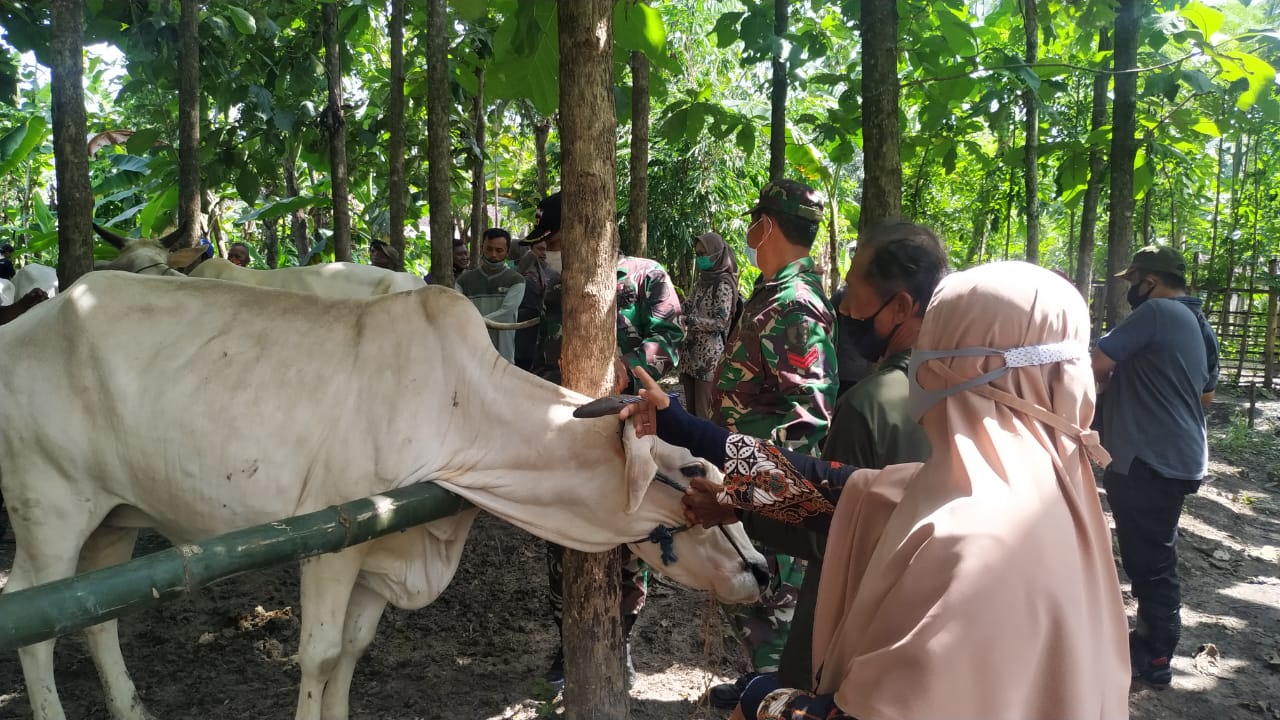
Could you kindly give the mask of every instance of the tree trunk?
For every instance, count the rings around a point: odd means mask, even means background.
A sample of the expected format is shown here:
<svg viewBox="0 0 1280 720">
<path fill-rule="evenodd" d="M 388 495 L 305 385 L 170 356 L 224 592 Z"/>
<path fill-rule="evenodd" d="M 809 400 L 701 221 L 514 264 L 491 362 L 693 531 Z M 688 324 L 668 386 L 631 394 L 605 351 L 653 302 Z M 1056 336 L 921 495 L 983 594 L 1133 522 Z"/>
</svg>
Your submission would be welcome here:
<svg viewBox="0 0 1280 720">
<path fill-rule="evenodd" d="M 551 126 L 550 119 L 539 118 L 534 127 L 536 174 L 536 186 L 539 198 L 546 197 L 549 193 L 548 161 L 547 156 L 547 147 Z"/>
<path fill-rule="evenodd" d="M 399 260 L 399 270 L 403 270 L 406 257 L 406 248 L 404 231 L 406 212 L 405 149 L 404 48 L 404 0 L 391 0 L 389 23 L 390 45 L 390 92 L 388 112 L 389 134 L 389 162 L 388 191 L 390 244 Z"/>
<path fill-rule="evenodd" d="M 200 65 L 199 0 L 180 0 L 179 101 L 178 122 L 179 128 L 178 169 L 179 191 L 178 214 L 179 228 L 183 230 L 183 237 L 176 246 L 193 246 L 198 243 L 201 227 L 201 184 L 199 154 L 200 150 Z"/>
<path fill-rule="evenodd" d="M 616 121 L 613 93 L 613 0 L 579 0 L 558 3 L 560 58 L 560 117 L 563 154 L 562 174 L 564 251 L 564 294 L 562 373 L 566 387 L 596 398 L 609 392 L 616 347 L 615 277 L 617 242 L 615 183 Z M 566 549 L 564 560 L 564 646 L 566 663 L 565 716 L 567 720 L 605 719 L 624 720 L 630 715 L 623 667 L 618 552 L 586 554 Z"/>
<path fill-rule="evenodd" d="M 630 157 L 630 193 L 627 222 L 629 231 L 629 255 L 643 257 L 647 255 L 648 178 L 650 103 L 649 90 L 649 58 L 642 52 L 634 50 L 631 54 L 632 87 L 631 152 Z"/>
<path fill-rule="evenodd" d="M 279 219 L 274 218 L 266 221 L 262 224 L 264 241 L 264 261 L 268 269 L 274 269 L 278 267 L 279 259 Z"/>
<path fill-rule="evenodd" d="M 1235 279 L 1235 272 L 1240 263 L 1237 254 L 1237 247 L 1236 243 L 1242 206 L 1242 192 L 1237 192 L 1238 182 L 1242 167 L 1247 163 L 1251 139 L 1247 135 L 1238 135 L 1232 155 L 1232 163 L 1229 190 L 1228 194 L 1232 204 L 1230 225 L 1224 236 L 1226 243 L 1226 265 L 1224 279 L 1225 298 L 1229 298 Z M 1219 336 L 1224 336 L 1228 334 L 1230 318 L 1230 303 L 1224 299 L 1219 320 Z M 1252 299 L 1246 294 L 1247 302 Z M 1244 334 L 1241 340 L 1243 346 Z"/>
<path fill-rule="evenodd" d="M 486 195 L 486 174 L 484 157 L 486 140 L 484 93 L 485 74 L 483 67 L 477 67 L 475 71 L 477 82 L 477 89 L 473 104 L 472 113 L 473 135 L 477 151 L 472 161 L 472 194 L 470 224 L 470 259 L 473 267 L 478 265 L 480 254 L 480 238 L 485 229 L 486 217 L 485 209 Z"/>
<path fill-rule="evenodd" d="M 830 215 L 828 222 L 828 250 L 831 272 L 828 281 L 828 294 L 833 296 L 844 282 L 839 269 L 839 230 L 838 193 L 840 182 L 841 166 L 836 166 L 833 170 L 832 185 L 828 200 L 828 208 Z"/>
<path fill-rule="evenodd" d="M 322 25 L 325 49 L 325 63 L 328 87 L 328 102 L 320 120 L 322 131 L 327 137 L 329 145 L 333 214 L 333 248 L 335 261 L 348 262 L 353 260 L 346 152 L 346 129 L 341 82 L 341 69 L 338 33 L 339 1 L 323 4 L 323 21 Z"/>
<path fill-rule="evenodd" d="M 1114 68 L 1119 73 L 1115 77 L 1111 153 L 1110 217 L 1108 239 L 1108 272 L 1105 311 L 1106 328 L 1114 327 L 1129 311 L 1124 305 L 1128 283 L 1113 275 L 1125 269 L 1132 256 L 1134 199 L 1133 187 L 1136 150 L 1137 51 L 1139 42 L 1140 12 L 1143 0 L 1120 0 L 1115 25 Z"/>
<path fill-rule="evenodd" d="M 433 283 L 453 287 L 455 280 L 452 269 L 452 231 L 450 177 L 452 168 L 449 118 L 450 107 L 448 58 L 449 26 L 447 11 L 447 0 L 428 0 L 427 43 L 428 123 L 428 194 L 432 256 L 431 270 Z"/>
<path fill-rule="evenodd" d="M 306 255 L 310 253 L 310 244 L 307 229 L 307 212 L 303 209 L 296 209 L 291 214 L 291 237 L 296 250 L 297 260 L 300 265 Z M 290 148 L 285 157 L 283 164 L 286 192 L 287 197 L 292 198 L 297 197 L 299 193 L 296 164 L 297 156 L 297 148 Z"/>
<path fill-rule="evenodd" d="M 1039 130 L 1038 98 L 1036 90 L 1028 86 L 1022 91 L 1025 116 L 1024 168 L 1026 233 L 1025 256 L 1028 262 L 1038 264 L 1040 260 L 1040 251 L 1038 180 L 1038 152 Z M 1026 64 L 1035 64 L 1038 58 L 1038 24 L 1036 0 L 1023 0 L 1024 12 L 1023 17 L 1026 36 Z"/>
<path fill-rule="evenodd" d="M 93 234 L 92 225 L 94 201 L 90 184 L 86 143 L 86 114 L 83 97 L 83 0 L 53 0 L 51 7 L 51 96 L 57 203 L 59 257 L 57 271 L 60 287 L 64 291 L 82 275 L 93 268 Z"/>
<path fill-rule="evenodd" d="M 788 86 L 788 70 L 786 60 L 783 55 L 784 44 L 780 41 L 788 32 L 788 8 L 789 0 L 774 0 L 774 33 L 777 38 L 772 64 L 770 149 L 769 177 L 772 181 L 784 177 L 786 166 L 786 105 Z"/>
<path fill-rule="evenodd" d="M 864 177 L 859 230 L 863 231 L 881 222 L 901 215 L 902 171 L 899 153 L 899 83 L 897 69 L 898 3 L 879 0 L 861 0 L 860 34 L 863 56 L 862 102 L 864 165 Z"/>
<path fill-rule="evenodd" d="M 1091 298 L 1093 263 L 1099 204 L 1104 177 L 1105 159 L 1101 147 L 1090 148 L 1089 159 L 1089 176 L 1082 204 L 1080 234 L 1075 281 L 1078 289 L 1085 298 Z M 1108 87 L 1110 83 L 1110 76 L 1104 73 L 1096 73 L 1093 80 L 1090 131 L 1095 131 L 1107 124 Z M 1099 30 L 1098 48 L 1100 52 L 1110 51 L 1111 39 L 1107 29 Z"/>
</svg>

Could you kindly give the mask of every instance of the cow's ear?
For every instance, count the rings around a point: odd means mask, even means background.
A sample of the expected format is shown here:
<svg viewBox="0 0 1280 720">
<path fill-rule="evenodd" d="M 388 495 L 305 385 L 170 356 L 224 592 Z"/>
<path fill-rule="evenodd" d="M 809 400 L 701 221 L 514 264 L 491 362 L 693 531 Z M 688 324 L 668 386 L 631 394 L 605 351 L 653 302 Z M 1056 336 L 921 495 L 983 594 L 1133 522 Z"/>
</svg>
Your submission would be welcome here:
<svg viewBox="0 0 1280 720">
<path fill-rule="evenodd" d="M 643 499 L 659 468 L 654 456 L 655 436 L 649 435 L 642 438 L 636 436 L 631 420 L 623 422 L 622 437 L 626 460 L 625 472 L 627 492 L 627 504 L 625 511 L 629 514 L 636 512 L 642 503 Z"/>
<path fill-rule="evenodd" d="M 194 263 L 203 256 L 205 249 L 200 247 L 188 247 L 168 252 L 167 263 L 171 268 L 180 269 L 186 268 Z"/>
</svg>

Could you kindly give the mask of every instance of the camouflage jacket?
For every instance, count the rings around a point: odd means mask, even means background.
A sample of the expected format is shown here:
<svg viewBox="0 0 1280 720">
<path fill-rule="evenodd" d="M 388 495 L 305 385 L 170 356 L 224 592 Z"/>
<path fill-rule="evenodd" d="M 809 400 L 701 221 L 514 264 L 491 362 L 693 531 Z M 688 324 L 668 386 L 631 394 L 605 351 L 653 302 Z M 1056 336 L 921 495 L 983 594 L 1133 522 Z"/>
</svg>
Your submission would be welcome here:
<svg viewBox="0 0 1280 720">
<path fill-rule="evenodd" d="M 617 267 L 617 342 L 619 353 L 629 367 L 642 367 L 656 380 L 675 368 L 678 362 L 677 350 L 685 336 L 681 306 L 670 277 L 660 263 L 644 258 L 620 256 Z M 562 315 L 560 279 L 557 275 L 547 293 L 539 338 L 539 361 L 534 371 L 541 376 L 560 383 L 559 364 L 562 337 Z"/>
<path fill-rule="evenodd" d="M 715 403 L 719 406 L 717 422 L 728 430 L 768 440 L 788 449 L 815 455 L 826 434 L 838 388 L 834 313 L 822 290 L 811 258 L 805 257 L 787 265 L 769 281 L 759 278 L 747 302 L 720 370 Z"/>
</svg>

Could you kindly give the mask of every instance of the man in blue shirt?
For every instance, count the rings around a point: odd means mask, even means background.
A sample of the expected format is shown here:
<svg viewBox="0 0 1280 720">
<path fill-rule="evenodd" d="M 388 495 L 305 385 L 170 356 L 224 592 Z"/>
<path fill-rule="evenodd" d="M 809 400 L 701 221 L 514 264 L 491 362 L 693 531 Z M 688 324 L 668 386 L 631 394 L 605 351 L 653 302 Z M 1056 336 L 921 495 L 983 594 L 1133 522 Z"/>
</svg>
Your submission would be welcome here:
<svg viewBox="0 0 1280 720">
<path fill-rule="evenodd" d="M 1129 634 L 1133 676 L 1157 687 L 1171 682 L 1170 660 L 1180 636 L 1180 582 L 1177 570 L 1177 527 L 1185 496 L 1196 492 L 1206 472 L 1208 455 L 1204 408 L 1212 401 L 1218 374 L 1218 341 L 1201 313 L 1201 299 L 1186 295 L 1186 263 L 1174 248 L 1152 245 L 1136 253 L 1128 269 L 1117 275 L 1129 281 L 1128 301 L 1135 311 L 1100 340 L 1092 358 L 1095 378 L 1106 387 L 1099 396 L 1101 441 L 1113 458 L 1102 479 L 1115 522 L 1122 563 L 1138 602 L 1136 628 Z"/>
</svg>

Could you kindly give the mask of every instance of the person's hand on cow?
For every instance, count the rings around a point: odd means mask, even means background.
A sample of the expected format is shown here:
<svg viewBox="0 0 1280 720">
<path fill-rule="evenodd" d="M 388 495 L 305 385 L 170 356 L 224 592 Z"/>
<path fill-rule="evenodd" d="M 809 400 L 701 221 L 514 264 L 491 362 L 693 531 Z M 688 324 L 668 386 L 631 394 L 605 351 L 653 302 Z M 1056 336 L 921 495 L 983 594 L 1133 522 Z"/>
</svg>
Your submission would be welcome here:
<svg viewBox="0 0 1280 720">
<path fill-rule="evenodd" d="M 720 497 L 724 489 L 723 485 L 705 476 L 694 476 L 689 478 L 689 485 L 682 500 L 686 524 L 690 526 L 699 525 L 709 529 L 717 526 L 732 524 L 739 521 L 735 507 L 720 502 Z"/>
<path fill-rule="evenodd" d="M 5 324 L 15 319 L 36 305 L 48 299 L 47 293 L 42 288 L 34 288 L 27 293 L 11 305 L 4 307 L 0 307 L 0 324 Z"/>
<path fill-rule="evenodd" d="M 627 405 L 620 411 L 619 418 L 625 420 L 631 418 L 637 437 L 657 434 L 657 411 L 666 409 L 670 403 L 670 399 L 653 378 L 641 367 L 635 367 L 634 374 L 641 387 L 639 391 L 640 402 Z"/>
</svg>

